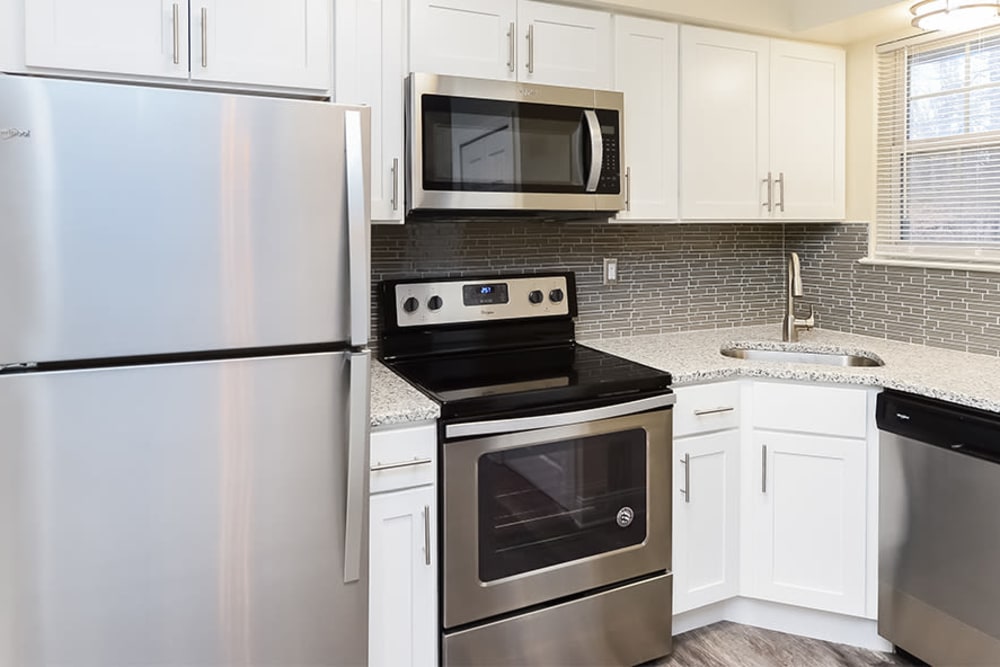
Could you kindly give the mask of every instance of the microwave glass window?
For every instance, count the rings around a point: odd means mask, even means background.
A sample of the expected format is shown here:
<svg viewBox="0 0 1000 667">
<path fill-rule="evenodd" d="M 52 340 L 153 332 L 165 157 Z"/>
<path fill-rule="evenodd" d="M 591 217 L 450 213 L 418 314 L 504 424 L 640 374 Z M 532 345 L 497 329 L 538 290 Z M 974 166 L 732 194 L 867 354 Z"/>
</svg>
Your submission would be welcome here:
<svg viewBox="0 0 1000 667">
<path fill-rule="evenodd" d="M 422 99 L 423 131 L 423 186 L 425 190 L 459 190 L 513 192 L 582 192 L 585 188 L 586 175 L 590 160 L 590 143 L 583 114 L 579 108 L 444 96 L 424 95 Z"/>
<path fill-rule="evenodd" d="M 643 543 L 647 534 L 647 432 L 641 428 L 579 438 L 485 454 L 478 461 L 479 578 L 485 582 Z"/>
</svg>

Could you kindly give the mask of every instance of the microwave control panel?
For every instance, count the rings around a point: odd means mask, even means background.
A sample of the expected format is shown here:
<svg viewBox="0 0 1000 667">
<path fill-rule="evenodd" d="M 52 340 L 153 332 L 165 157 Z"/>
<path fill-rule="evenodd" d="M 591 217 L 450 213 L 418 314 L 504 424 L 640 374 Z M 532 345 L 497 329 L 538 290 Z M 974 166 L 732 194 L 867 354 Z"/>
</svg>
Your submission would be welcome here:
<svg viewBox="0 0 1000 667">
<path fill-rule="evenodd" d="M 601 130 L 604 156 L 601 173 L 596 192 L 600 194 L 619 194 L 621 190 L 621 175 L 622 171 L 620 150 L 621 144 L 620 129 L 621 125 L 618 111 L 599 109 L 596 112 Z"/>
</svg>

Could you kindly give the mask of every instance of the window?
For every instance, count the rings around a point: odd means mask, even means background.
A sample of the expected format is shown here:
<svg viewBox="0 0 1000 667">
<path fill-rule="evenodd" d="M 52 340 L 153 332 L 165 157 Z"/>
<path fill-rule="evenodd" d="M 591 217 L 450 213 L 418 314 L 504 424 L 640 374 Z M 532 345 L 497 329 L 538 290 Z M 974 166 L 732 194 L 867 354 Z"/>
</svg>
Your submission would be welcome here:
<svg viewBox="0 0 1000 667">
<path fill-rule="evenodd" d="M 887 47 L 879 55 L 878 168 L 877 209 L 872 252 L 874 260 L 908 260 L 928 264 L 973 264 L 1000 268 L 1000 30 Z"/>
</svg>

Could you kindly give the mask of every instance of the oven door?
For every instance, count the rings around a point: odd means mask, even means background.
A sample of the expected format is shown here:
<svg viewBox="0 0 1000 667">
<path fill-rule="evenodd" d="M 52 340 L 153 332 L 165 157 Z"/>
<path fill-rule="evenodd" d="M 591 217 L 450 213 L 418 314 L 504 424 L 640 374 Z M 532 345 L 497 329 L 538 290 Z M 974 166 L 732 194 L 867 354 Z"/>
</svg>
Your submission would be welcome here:
<svg viewBox="0 0 1000 667">
<path fill-rule="evenodd" d="M 443 455 L 444 597 L 444 627 L 449 628 L 637 577 L 670 569 L 671 465 L 671 410 L 667 408 L 620 417 L 446 442 Z"/>
<path fill-rule="evenodd" d="M 625 205 L 621 185 L 621 97 L 619 93 L 420 74 L 412 74 L 410 90 L 410 210 L 467 210 L 618 211 Z"/>
</svg>

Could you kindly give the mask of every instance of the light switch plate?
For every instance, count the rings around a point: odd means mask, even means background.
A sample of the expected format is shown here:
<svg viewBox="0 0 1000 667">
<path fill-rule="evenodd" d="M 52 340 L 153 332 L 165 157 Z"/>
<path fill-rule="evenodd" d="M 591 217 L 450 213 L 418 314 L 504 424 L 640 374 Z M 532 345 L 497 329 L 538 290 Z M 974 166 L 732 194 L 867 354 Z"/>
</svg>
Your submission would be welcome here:
<svg viewBox="0 0 1000 667">
<path fill-rule="evenodd" d="M 603 285 L 610 285 L 617 284 L 619 280 L 617 258 L 604 258 L 603 263 Z"/>
</svg>

